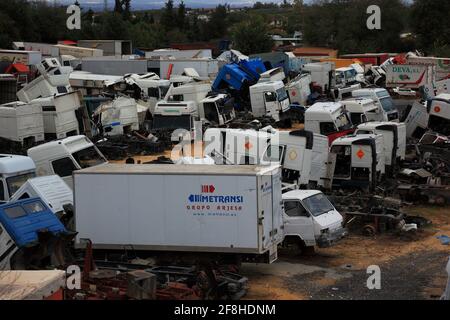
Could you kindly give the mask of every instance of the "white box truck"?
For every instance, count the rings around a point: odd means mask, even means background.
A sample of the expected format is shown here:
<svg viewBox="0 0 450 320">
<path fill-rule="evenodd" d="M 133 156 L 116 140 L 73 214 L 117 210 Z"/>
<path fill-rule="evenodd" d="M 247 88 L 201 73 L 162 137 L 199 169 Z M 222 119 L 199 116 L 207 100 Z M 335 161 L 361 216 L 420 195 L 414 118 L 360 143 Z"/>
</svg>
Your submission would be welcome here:
<svg viewBox="0 0 450 320">
<path fill-rule="evenodd" d="M 271 262 L 277 259 L 277 246 L 283 241 L 283 215 L 280 170 L 279 165 L 269 166 L 160 165 L 131 165 L 109 164 L 74 172 L 75 220 L 77 234 L 76 247 L 83 247 L 81 239 L 91 239 L 94 250 L 120 250 L 132 246 L 135 250 L 145 252 L 154 251 L 195 253 L 197 257 L 201 254 L 238 257 L 244 261 L 259 258 L 266 262 Z"/>
</svg>

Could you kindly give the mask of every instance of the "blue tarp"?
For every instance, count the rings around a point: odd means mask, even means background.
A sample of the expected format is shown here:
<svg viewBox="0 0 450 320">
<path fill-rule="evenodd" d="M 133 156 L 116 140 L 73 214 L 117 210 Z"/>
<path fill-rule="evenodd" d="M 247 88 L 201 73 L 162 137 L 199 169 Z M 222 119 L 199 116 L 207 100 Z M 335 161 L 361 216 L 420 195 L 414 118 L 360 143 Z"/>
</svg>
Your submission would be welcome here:
<svg viewBox="0 0 450 320">
<path fill-rule="evenodd" d="M 38 240 L 38 231 L 46 231 L 56 236 L 67 231 L 61 222 L 40 198 L 31 198 L 5 204 L 0 206 L 0 221 L 8 233 L 15 242 L 17 246 L 21 247 L 36 244 Z"/>
</svg>

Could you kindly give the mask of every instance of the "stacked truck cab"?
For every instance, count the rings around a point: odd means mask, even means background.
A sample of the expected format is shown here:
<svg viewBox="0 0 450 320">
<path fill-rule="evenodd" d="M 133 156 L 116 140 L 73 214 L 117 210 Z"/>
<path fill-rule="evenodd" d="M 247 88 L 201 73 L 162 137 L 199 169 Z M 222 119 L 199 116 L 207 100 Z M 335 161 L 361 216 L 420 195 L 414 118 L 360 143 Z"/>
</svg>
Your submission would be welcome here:
<svg viewBox="0 0 450 320">
<path fill-rule="evenodd" d="M 354 135 L 341 137 L 333 141 L 330 151 L 336 158 L 335 163 L 335 167 L 333 181 L 333 186 L 341 188 L 374 189 L 385 173 L 385 159 L 383 145 L 384 141 L 382 135 L 368 134 Z"/>
</svg>

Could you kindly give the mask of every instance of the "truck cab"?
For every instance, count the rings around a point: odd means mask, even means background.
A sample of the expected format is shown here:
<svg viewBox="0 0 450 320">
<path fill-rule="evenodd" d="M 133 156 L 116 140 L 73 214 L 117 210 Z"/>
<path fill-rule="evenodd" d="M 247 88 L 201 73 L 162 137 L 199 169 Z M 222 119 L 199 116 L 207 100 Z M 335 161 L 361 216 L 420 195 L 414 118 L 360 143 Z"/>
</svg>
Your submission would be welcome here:
<svg viewBox="0 0 450 320">
<path fill-rule="evenodd" d="M 336 83 L 336 88 L 343 88 L 357 83 L 357 72 L 354 68 L 350 67 L 345 67 L 341 68 L 337 68 L 335 71 Z"/>
<path fill-rule="evenodd" d="M 234 107 L 234 99 L 226 94 L 217 94 L 213 93 L 208 95 L 201 101 L 199 107 L 199 111 L 200 119 L 204 122 L 209 123 L 215 125 L 222 126 L 230 122 L 236 118 Z"/>
<path fill-rule="evenodd" d="M 283 81 L 263 81 L 265 82 L 260 82 L 250 87 L 250 100 L 252 113 L 254 117 L 259 117 L 268 116 L 272 118 L 277 122 L 281 120 L 281 115 L 285 112 L 289 110 L 290 106 L 289 96 L 288 95 Z"/>
<path fill-rule="evenodd" d="M 36 168 L 35 164 L 31 158 L 29 157 L 17 155 L 0 154 L 0 204 L 9 201 L 14 194 L 27 180 L 36 176 Z"/>
<path fill-rule="evenodd" d="M 379 109 L 383 116 L 381 121 L 388 121 L 399 122 L 399 114 L 389 93 L 386 89 L 382 88 L 366 88 L 362 89 L 356 90 L 351 93 L 354 98 L 362 98 L 371 99 L 378 105 Z"/>
<path fill-rule="evenodd" d="M 131 74 L 124 77 L 125 82 L 130 85 L 135 85 L 140 88 L 143 98 L 146 102 L 146 106 L 148 106 L 151 114 L 153 114 L 156 103 L 164 99 L 172 83 L 168 80 L 163 80 L 158 77 L 155 73 L 148 73 L 143 75 L 137 74 Z"/>
<path fill-rule="evenodd" d="M 429 113 L 428 128 L 435 132 L 440 133 L 444 135 L 450 135 L 450 94 L 444 93 L 438 95 L 429 102 Z"/>
<path fill-rule="evenodd" d="M 381 179 L 385 172 L 385 159 L 383 147 L 383 135 L 367 134 L 356 135 L 341 137 L 333 141 L 331 146 L 330 153 L 336 157 L 333 181 L 333 186 L 341 188 L 352 188 L 373 190 Z"/>
<path fill-rule="evenodd" d="M 343 217 L 335 208 L 328 199 L 321 191 L 315 190 L 294 190 L 283 194 L 282 197 L 284 209 L 283 215 L 284 229 L 284 243 L 288 245 L 300 242 L 301 245 L 308 247 L 329 247 L 347 235 L 347 231 L 343 226 Z"/>
<path fill-rule="evenodd" d="M 156 106 L 153 117 L 153 130 L 160 130 L 172 132 L 178 129 L 183 129 L 190 132 L 192 140 L 195 136 L 195 122 L 200 120 L 197 103 L 194 101 L 187 101 L 173 102 L 159 101 Z"/>
<path fill-rule="evenodd" d="M 335 67 L 334 63 L 330 62 L 318 62 L 316 63 L 311 63 L 305 64 L 302 70 L 303 72 L 307 72 L 311 75 L 311 79 L 314 87 L 320 88 L 321 93 L 329 93 L 333 87 L 334 89 L 336 85 L 335 71 Z"/>
<path fill-rule="evenodd" d="M 205 154 L 214 158 L 217 164 L 249 165 L 253 164 L 268 165 L 274 163 L 280 164 L 282 168 L 282 181 L 286 184 L 294 184 L 297 186 L 307 186 L 314 177 L 316 184 L 320 184 L 320 177 L 322 173 L 320 170 L 312 172 L 312 160 L 314 155 L 318 165 L 323 158 L 328 156 L 328 141 L 325 137 L 321 137 L 310 132 L 301 130 L 288 132 L 289 131 L 281 131 L 265 128 L 259 131 L 252 130 L 211 128 L 207 130 L 204 135 L 205 149 Z M 325 141 L 324 148 L 320 148 L 320 138 Z M 314 143 L 317 142 L 317 146 L 314 151 Z M 325 161 L 323 164 L 325 168 Z"/>
<path fill-rule="evenodd" d="M 345 108 L 349 114 L 352 123 L 356 126 L 362 123 L 370 121 L 383 121 L 383 115 L 380 111 L 379 108 L 372 99 L 357 98 L 355 99 L 350 99 L 341 101 Z"/>
<path fill-rule="evenodd" d="M 0 205 L 0 270 L 4 270 L 19 269 L 23 270 L 40 268 L 43 261 L 50 260 L 56 267 L 64 265 L 64 261 L 61 261 L 62 254 L 61 249 L 63 246 L 61 241 L 70 240 L 69 234 L 65 228 L 59 220 L 44 202 L 39 198 L 29 198 Z"/>
<path fill-rule="evenodd" d="M 300 74 L 286 85 L 286 88 L 289 95 L 290 102 L 293 104 L 297 104 L 303 106 L 307 105 L 308 98 L 311 94 L 311 87 L 312 79 L 310 74 Z"/>
<path fill-rule="evenodd" d="M 28 102 L 41 97 L 48 97 L 57 94 L 64 94 L 72 91 L 69 80 L 71 70 L 73 69 L 70 67 L 62 67 L 58 60 L 55 58 L 47 58 L 42 61 L 37 67 L 41 75 L 26 85 L 19 91 L 16 93 L 19 100 L 24 102 Z"/>
<path fill-rule="evenodd" d="M 121 135 L 130 133 L 139 130 L 139 122 L 137 105 L 136 101 L 132 98 L 121 96 L 112 101 L 105 102 L 95 111 L 94 115 L 98 115 L 99 117 L 101 127 L 105 136 Z"/>
<path fill-rule="evenodd" d="M 327 136 L 330 144 L 337 138 L 354 132 L 354 127 L 343 104 L 339 102 L 318 102 L 307 109 L 305 113 L 305 130 L 315 133 Z"/>
<path fill-rule="evenodd" d="M 193 101 L 199 104 L 208 94 L 211 90 L 211 86 L 210 83 L 200 83 L 192 82 L 175 87 L 171 86 L 167 92 L 164 98 L 165 102 L 176 102 Z"/>
<path fill-rule="evenodd" d="M 55 141 L 50 142 L 31 148 L 27 151 L 28 155 L 36 163 L 36 172 L 38 176 L 58 175 L 66 182 L 69 187 L 73 188 L 73 183 L 72 172 L 76 170 L 87 168 L 100 165 L 107 163 L 106 159 L 103 155 L 97 148 L 86 136 L 78 135 Z"/>
<path fill-rule="evenodd" d="M 37 197 L 47 204 L 51 211 L 58 216 L 62 216 L 65 212 L 64 206 L 69 205 L 73 205 L 73 193 L 69 186 L 62 179 L 62 178 L 56 175 L 49 176 L 46 176 L 31 178 L 18 189 L 10 200 L 15 201 Z"/>
<path fill-rule="evenodd" d="M 406 152 L 406 127 L 404 123 L 386 122 L 368 122 L 359 125 L 355 133 L 357 134 L 382 134 L 384 141 L 384 148 L 386 171 L 393 173 L 397 165 L 400 161 L 405 160 Z"/>
</svg>

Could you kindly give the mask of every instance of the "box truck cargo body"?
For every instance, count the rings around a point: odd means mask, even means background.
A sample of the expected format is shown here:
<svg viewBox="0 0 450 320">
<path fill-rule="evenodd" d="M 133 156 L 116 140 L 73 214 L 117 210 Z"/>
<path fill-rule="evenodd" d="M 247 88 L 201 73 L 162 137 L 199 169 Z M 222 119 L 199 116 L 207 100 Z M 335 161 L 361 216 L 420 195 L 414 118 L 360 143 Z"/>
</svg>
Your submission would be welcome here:
<svg viewBox="0 0 450 320">
<path fill-rule="evenodd" d="M 75 216 L 77 235 L 77 247 L 81 246 L 80 239 L 88 238 L 92 240 L 94 249 L 119 250 L 131 245 L 135 250 L 200 252 L 209 253 L 226 253 L 244 255 L 268 256 L 270 262 L 276 259 L 277 246 L 283 239 L 282 200 L 280 170 L 278 165 L 264 167 L 260 166 L 167 165 L 107 165 L 91 168 L 74 172 Z"/>
</svg>

